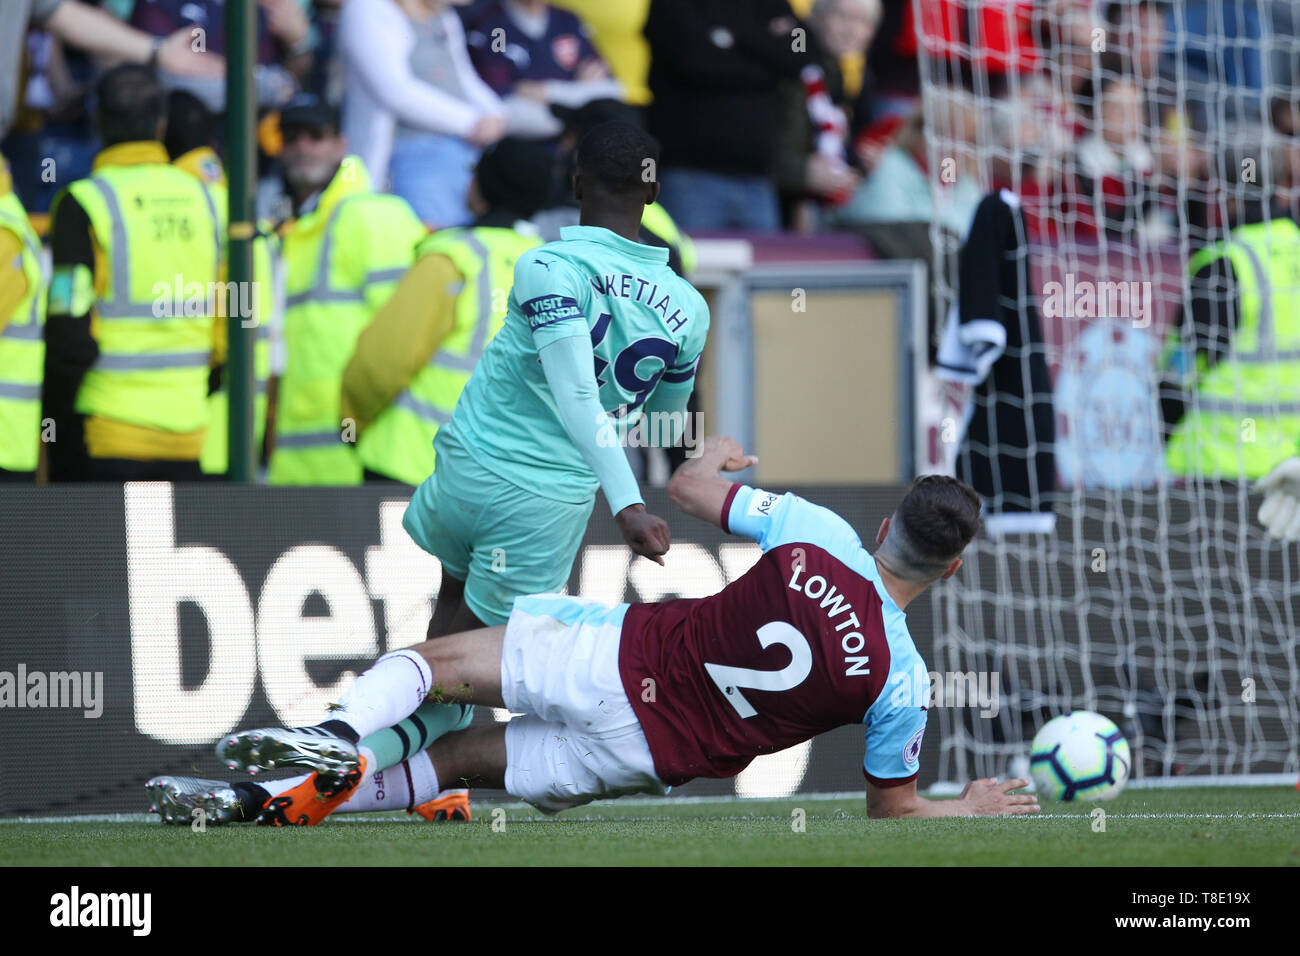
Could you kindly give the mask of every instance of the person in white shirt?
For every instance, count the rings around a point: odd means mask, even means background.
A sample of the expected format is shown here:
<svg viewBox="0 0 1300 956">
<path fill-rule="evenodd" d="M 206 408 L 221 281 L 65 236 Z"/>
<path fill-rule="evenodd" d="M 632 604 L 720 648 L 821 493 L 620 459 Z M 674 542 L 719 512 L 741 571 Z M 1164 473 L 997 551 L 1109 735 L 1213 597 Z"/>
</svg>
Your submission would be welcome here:
<svg viewBox="0 0 1300 956">
<path fill-rule="evenodd" d="M 483 148 L 505 136 L 505 109 L 499 97 L 480 79 L 469 58 L 460 18 L 445 0 L 346 0 L 341 12 L 338 34 L 345 74 L 343 124 L 345 136 L 377 181 L 409 202 L 421 219 L 434 228 L 462 225 L 472 218 L 465 202 L 474 163 Z"/>
</svg>

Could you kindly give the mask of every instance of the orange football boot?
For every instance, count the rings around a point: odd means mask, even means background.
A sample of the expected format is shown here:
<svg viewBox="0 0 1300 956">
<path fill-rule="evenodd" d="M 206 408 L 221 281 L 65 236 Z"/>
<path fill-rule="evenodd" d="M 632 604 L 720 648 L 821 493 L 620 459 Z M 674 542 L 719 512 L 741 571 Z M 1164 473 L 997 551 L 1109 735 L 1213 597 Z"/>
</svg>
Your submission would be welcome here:
<svg viewBox="0 0 1300 956">
<path fill-rule="evenodd" d="M 264 826 L 317 826 L 340 806 L 350 799 L 365 776 L 367 761 L 364 755 L 359 755 L 359 766 L 341 778 L 327 777 L 315 772 L 305 781 L 268 801 L 258 818 L 258 824 Z"/>
<path fill-rule="evenodd" d="M 424 803 L 407 812 L 417 814 L 431 822 L 443 822 L 447 821 L 470 822 L 472 818 L 468 789 L 442 790 L 435 798 Z"/>
</svg>

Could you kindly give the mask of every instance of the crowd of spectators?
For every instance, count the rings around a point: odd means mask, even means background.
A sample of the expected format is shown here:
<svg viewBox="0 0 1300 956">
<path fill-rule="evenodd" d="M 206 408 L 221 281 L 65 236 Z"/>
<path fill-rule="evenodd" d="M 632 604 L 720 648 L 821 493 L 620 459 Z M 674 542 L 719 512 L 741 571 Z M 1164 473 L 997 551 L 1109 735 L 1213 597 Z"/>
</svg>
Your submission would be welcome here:
<svg viewBox="0 0 1300 956">
<path fill-rule="evenodd" d="M 381 187 L 404 197 L 430 227 L 467 222 L 464 198 L 475 157 L 506 135 L 556 143 L 575 112 L 599 100 L 623 103 L 662 143 L 663 204 L 684 229 L 697 231 L 867 229 L 882 222 L 961 220 L 980 191 L 1010 185 L 1027 198 L 1032 230 L 1049 240 L 1067 224 L 1078 235 L 1160 241 L 1184 222 L 1210 229 L 1216 216 L 1210 177 L 1213 150 L 1249 129 L 1269 128 L 1285 154 L 1274 157 L 1288 174 L 1277 183 L 1294 194 L 1297 125 L 1295 12 L 1285 1 L 1015 0 L 990 5 L 957 0 L 668 0 L 257 0 L 256 93 L 263 127 L 261 214 L 272 215 L 277 198 L 274 112 L 297 92 L 311 92 L 340 108 L 349 145 Z M 15 0 L 0 15 L 0 144 L 26 208 L 40 214 L 61 186 L 87 173 L 98 146 L 86 98 L 100 69 L 123 60 L 151 62 L 169 87 L 195 96 L 219 120 L 224 108 L 224 2 L 215 0 Z M 921 78 L 932 79 L 928 123 L 921 117 Z M 947 160 L 955 167 L 948 178 L 931 167 Z"/>
</svg>

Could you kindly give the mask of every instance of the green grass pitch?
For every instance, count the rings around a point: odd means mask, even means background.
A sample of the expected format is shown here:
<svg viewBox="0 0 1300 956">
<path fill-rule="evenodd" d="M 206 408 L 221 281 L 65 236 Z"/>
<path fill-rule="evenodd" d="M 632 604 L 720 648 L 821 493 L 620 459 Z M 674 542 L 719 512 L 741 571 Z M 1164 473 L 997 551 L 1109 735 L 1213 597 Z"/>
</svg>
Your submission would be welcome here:
<svg viewBox="0 0 1300 956">
<path fill-rule="evenodd" d="M 1267 865 L 1300 866 L 1300 794 L 1292 788 L 1236 788 L 1131 789 L 1106 804 L 1052 804 L 1034 817 L 993 819 L 869 820 L 863 798 L 803 797 L 777 801 L 628 801 L 600 804 L 548 818 L 520 805 L 475 804 L 472 824 L 433 824 L 402 816 L 337 816 L 317 829 L 273 829 L 244 825 L 208 827 L 203 833 L 142 818 L 0 821 L 0 864 L 53 866 L 394 865 L 965 865 Z M 1095 832 L 1090 811 L 1098 805 L 1106 811 L 1105 832 Z"/>
</svg>

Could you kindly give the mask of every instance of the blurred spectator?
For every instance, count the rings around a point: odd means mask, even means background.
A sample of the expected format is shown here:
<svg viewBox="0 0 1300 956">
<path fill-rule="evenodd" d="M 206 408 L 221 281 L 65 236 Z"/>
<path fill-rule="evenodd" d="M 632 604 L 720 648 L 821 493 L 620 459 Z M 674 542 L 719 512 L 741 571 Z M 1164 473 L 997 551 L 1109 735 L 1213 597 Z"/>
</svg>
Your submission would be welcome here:
<svg viewBox="0 0 1300 956">
<path fill-rule="evenodd" d="M 884 150 L 872 171 L 845 206 L 835 212 L 835 225 L 848 227 L 879 223 L 937 222 L 957 235 L 963 235 L 982 196 L 974 176 L 965 170 L 951 169 L 951 177 L 946 177 L 943 170 L 931 170 L 927 156 L 923 114 L 917 111 L 901 129 L 895 142 Z M 956 104 L 953 111 L 963 124 L 958 140 L 971 144 L 975 138 L 973 110 Z"/>
<path fill-rule="evenodd" d="M 1276 203 L 1286 175 L 1284 157 L 1262 151 L 1265 129 L 1253 126 L 1230 130 L 1215 166 L 1231 231 L 1226 242 L 1209 243 L 1190 258 L 1190 308 L 1171 325 L 1162 364 L 1161 411 L 1169 434 L 1165 460 L 1171 473 L 1181 477 L 1260 478 L 1293 453 L 1300 426 L 1300 249 L 1300 226 Z"/>
<path fill-rule="evenodd" d="M 811 24 L 814 18 L 823 18 L 830 14 L 830 21 L 821 26 L 813 25 L 820 37 L 835 37 L 822 42 L 835 44 L 843 50 L 837 57 L 847 96 L 852 102 L 861 93 L 867 93 L 874 84 L 866 60 L 866 51 L 873 41 L 884 15 L 884 0 L 860 0 L 856 3 L 842 4 L 828 4 L 821 0 L 789 0 L 792 10 L 798 18 Z M 856 37 L 863 28 L 867 30 L 866 43 L 860 43 Z M 871 118 L 865 114 L 858 118 L 858 122 L 864 124 Z M 844 39 L 839 39 L 840 31 L 848 31 Z"/>
<path fill-rule="evenodd" d="M 880 0 L 818 0 L 812 6 L 811 20 L 813 64 L 805 67 L 800 82 L 782 83 L 782 139 L 778 154 L 776 180 L 781 193 L 785 223 L 801 231 L 810 231 L 818 223 L 815 203 L 838 206 L 847 200 L 860 182 L 860 174 L 850 163 L 849 144 L 869 116 L 869 83 L 863 83 L 861 74 L 855 95 L 847 88 L 842 63 L 847 59 L 864 56 L 881 14 Z"/>
<path fill-rule="evenodd" d="M 482 148 L 500 139 L 506 131 L 505 105 L 478 75 L 470 59 L 460 18 L 444 0 L 345 0 L 339 25 L 339 42 L 345 66 L 344 133 L 377 181 L 408 201 L 422 220 L 438 228 L 464 224 L 472 218 L 465 199 L 475 162 Z"/>
<path fill-rule="evenodd" d="M 339 43 L 338 30 L 341 8 L 345 0 L 310 0 L 312 27 L 316 43 L 312 59 L 312 69 L 302 83 L 304 91 L 315 93 L 330 103 L 341 103 L 344 96 L 344 70 L 338 54 Z"/>
<path fill-rule="evenodd" d="M 349 485 L 361 483 L 362 468 L 355 451 L 356 423 L 343 420 L 340 410 L 341 378 L 360 334 L 412 263 L 416 244 L 427 233 L 404 199 L 374 192 L 363 161 L 347 154 L 347 142 L 340 132 L 337 111 L 309 93 L 295 98 L 281 114 L 283 174 L 295 217 L 279 229 L 285 273 L 284 347 L 283 370 L 276 397 L 274 446 L 269 463 L 269 481 L 280 484 Z"/>
<path fill-rule="evenodd" d="M 1265 0 L 1184 0 L 1174 8 L 1174 28 L 1179 36 L 1183 65 L 1197 77 L 1205 77 L 1214 88 L 1215 109 L 1230 121 L 1257 119 L 1267 107 L 1261 100 L 1268 52 L 1263 37 L 1266 12 L 1271 5 Z"/>
<path fill-rule="evenodd" d="M 481 77 L 505 102 L 510 136 L 549 139 L 560 135 L 564 124 L 551 112 L 553 104 L 576 109 L 596 99 L 621 99 L 622 86 L 613 78 L 588 38 L 585 27 L 574 14 L 551 7 L 545 0 L 493 0 L 475 9 L 466 19 L 466 33 L 470 56 Z"/>
<path fill-rule="evenodd" d="M 225 24 L 226 0 L 136 0 L 128 20 L 132 25 L 155 36 L 165 36 L 185 28 L 193 43 L 212 52 L 224 55 L 226 51 Z M 257 33 L 255 50 L 257 64 L 268 65 L 283 61 L 298 61 L 301 69 L 309 66 L 312 34 L 307 8 L 298 0 L 256 0 Z"/>
<path fill-rule="evenodd" d="M 513 285 L 513 270 L 519 255 L 543 242 L 530 218 L 550 200 L 550 150 L 540 143 L 507 138 L 484 151 L 476 169 L 467 200 L 477 219 L 465 230 L 445 230 L 427 237 L 418 248 L 416 261 L 361 336 L 343 377 L 342 414 L 357 421 L 359 435 L 357 450 L 368 476 L 418 485 L 433 472 L 436 458 L 432 442 L 441 424 L 450 420 L 460 394 L 489 342 L 504 325 L 507 297 L 494 294 Z"/>
<path fill-rule="evenodd" d="M 1179 62 L 1178 52 L 1168 49 L 1170 4 L 1165 0 L 1117 0 L 1106 5 L 1106 25 L 1113 36 L 1106 51 L 1121 54 L 1142 92 L 1144 135 L 1160 175 L 1172 189 L 1186 160 L 1187 146 L 1208 128 L 1211 88 L 1208 75 L 1190 62 Z"/>
<path fill-rule="evenodd" d="M 306 76 L 311 64 L 311 50 L 314 39 L 309 20 L 298 0 L 258 0 L 256 60 L 253 73 L 258 105 L 280 105 L 294 93 L 299 77 Z M 190 38 L 191 45 L 224 56 L 226 51 L 225 22 L 225 0 L 136 0 L 129 23 L 155 36 L 167 36 L 179 32 Z M 202 100 L 217 115 L 225 111 L 225 77 L 212 78 L 169 79 L 168 85 L 188 90 Z"/>
<path fill-rule="evenodd" d="M 852 138 L 873 120 L 872 96 L 874 91 L 874 79 L 868 68 L 866 54 L 873 41 L 883 16 L 882 0 L 815 0 L 811 8 L 810 24 L 824 49 L 835 59 L 841 78 L 845 103 L 851 104 L 849 133 Z"/>
<path fill-rule="evenodd" d="M 1287 167 L 1287 188 L 1283 203 L 1292 219 L 1300 222 L 1300 90 L 1291 87 L 1285 96 L 1275 96 L 1270 107 L 1270 116 L 1273 129 L 1281 139 L 1281 151 Z"/>
<path fill-rule="evenodd" d="M 647 105 L 651 99 L 648 81 L 650 50 L 643 32 L 650 6 L 650 0 L 555 0 L 554 6 L 571 11 L 590 29 L 593 44 L 625 91 L 625 102 L 640 107 Z"/>
<path fill-rule="evenodd" d="M 5 0 L 0 6 L 0 137 L 8 131 L 16 112 L 21 79 L 23 45 L 29 23 L 46 31 L 69 46 L 111 59 L 152 64 L 171 74 L 216 77 L 224 75 L 224 62 L 220 57 L 193 52 L 188 30 L 178 30 L 165 37 L 156 38 L 125 25 L 108 13 L 78 0 Z"/>
<path fill-rule="evenodd" d="M 41 244 L 20 201 L 11 190 L 9 169 L 0 157 L 0 482 L 33 480 L 38 467 L 40 446 L 46 279 L 42 263 Z"/>
<path fill-rule="evenodd" d="M 1038 53 L 1032 36 L 1035 11 L 1044 5 L 1043 0 L 1003 0 L 993 3 L 976 0 L 926 0 L 922 4 L 896 0 L 885 4 L 884 15 L 867 57 L 878 84 L 876 119 L 889 114 L 911 114 L 919 94 L 918 43 L 925 38 L 927 67 L 933 77 L 942 76 L 971 90 L 974 75 L 1004 82 L 1011 75 L 1028 73 L 1037 66 Z"/>
<path fill-rule="evenodd" d="M 1092 100 L 1091 131 L 1077 146 L 1081 215 L 1091 220 L 1100 209 L 1101 224 L 1109 235 L 1130 240 L 1160 238 L 1159 220 L 1155 218 L 1153 185 L 1154 157 L 1145 140 L 1144 107 L 1142 92 L 1135 79 L 1111 67 L 1103 69 L 1096 96 Z"/>
<path fill-rule="evenodd" d="M 1027 79 L 1027 86 L 1043 100 L 1044 121 L 1053 123 L 1072 141 L 1087 134 L 1086 120 L 1080 107 L 1091 95 L 1095 36 L 1105 37 L 1105 27 L 1089 5 L 1075 0 L 1048 0 L 1040 7 L 1035 19 L 1035 32 L 1040 70 L 1037 75 Z"/>
<path fill-rule="evenodd" d="M 26 70 L 19 99 L 21 104 L 9 134 L 0 146 L 10 162 L 14 191 L 22 200 L 29 214 L 44 215 L 62 185 L 88 175 L 96 148 L 93 124 L 86 106 L 96 75 L 91 58 L 81 51 L 68 48 L 45 30 L 29 29 L 26 39 Z"/>
<path fill-rule="evenodd" d="M 220 275 L 223 238 L 213 198 L 195 178 L 172 166 L 162 143 L 165 101 L 154 71 L 128 64 L 107 72 L 98 84 L 96 122 L 105 147 L 94 162 L 94 177 L 73 182 L 54 202 L 51 233 L 53 270 L 48 301 L 43 416 L 54 421 L 55 439 L 48 444 L 50 481 L 194 480 L 201 477 L 198 461 L 206 427 L 209 370 L 218 358 L 212 297 Z M 194 287 L 205 291 L 198 310 L 190 308 Z"/>
<path fill-rule="evenodd" d="M 659 175 L 664 205 L 684 229 L 719 229 L 778 230 L 781 224 L 774 178 L 780 131 L 772 120 L 780 108 L 779 81 L 798 81 L 809 57 L 792 33 L 799 25 L 785 0 L 653 0 L 645 29 L 652 51 L 650 86 L 654 99 L 647 112 L 650 131 L 659 139 L 664 150 Z"/>
<path fill-rule="evenodd" d="M 913 18 L 913 4 L 907 0 L 890 0 L 883 4 L 883 14 L 867 52 L 866 61 L 871 67 L 880 96 L 879 108 L 887 114 L 910 116 L 920 95 L 920 73 L 918 68 L 916 30 Z"/>
</svg>

